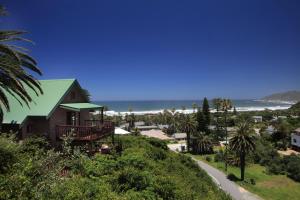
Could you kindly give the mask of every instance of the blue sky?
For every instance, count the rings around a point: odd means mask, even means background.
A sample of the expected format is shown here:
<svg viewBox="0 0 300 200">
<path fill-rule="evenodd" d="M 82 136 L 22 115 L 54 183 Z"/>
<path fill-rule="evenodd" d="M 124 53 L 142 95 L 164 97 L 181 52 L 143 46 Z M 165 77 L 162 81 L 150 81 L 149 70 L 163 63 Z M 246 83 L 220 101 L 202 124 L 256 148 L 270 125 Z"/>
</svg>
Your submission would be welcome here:
<svg viewBox="0 0 300 200">
<path fill-rule="evenodd" d="M 94 100 L 195 99 L 199 99 L 205 96 L 211 98 L 219 96 L 234 98 L 257 98 L 275 92 L 300 89 L 300 0 L 226 0 L 193 1 L 159 0 L 118 0 L 108 0 L 104 1 L 96 0 L 28 0 L 24 1 L 10 0 L 5 0 L 4 4 L 11 14 L 0 21 L 3 28 L 15 28 L 29 31 L 26 37 L 34 41 L 35 45 L 30 47 L 32 56 L 36 58 L 44 74 L 40 79 L 71 78 L 77 78 L 83 87 L 88 89 L 92 94 Z"/>
</svg>

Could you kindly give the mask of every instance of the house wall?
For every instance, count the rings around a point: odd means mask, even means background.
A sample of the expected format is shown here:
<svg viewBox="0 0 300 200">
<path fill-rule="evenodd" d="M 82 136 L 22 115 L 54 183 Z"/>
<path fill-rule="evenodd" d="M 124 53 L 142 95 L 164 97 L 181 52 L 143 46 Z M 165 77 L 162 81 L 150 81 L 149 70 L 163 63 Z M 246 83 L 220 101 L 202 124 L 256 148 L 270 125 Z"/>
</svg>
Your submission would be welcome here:
<svg viewBox="0 0 300 200">
<path fill-rule="evenodd" d="M 49 119 L 49 125 L 50 139 L 52 143 L 56 143 L 56 126 L 59 125 L 65 125 L 66 123 L 68 110 L 58 107 L 53 113 Z M 83 103 L 87 102 L 85 98 L 82 94 L 81 89 L 78 85 L 75 84 L 69 91 L 65 96 L 62 102 L 60 103 Z M 84 126 L 84 120 L 89 119 L 89 111 L 81 111 L 80 114 L 80 124 Z M 76 117 L 78 121 L 79 115 L 77 113 Z"/>
<path fill-rule="evenodd" d="M 49 120 L 48 120 L 44 117 L 28 117 L 21 129 L 22 138 L 25 138 L 33 135 L 44 136 L 48 138 L 50 137 L 49 124 Z"/>
<path fill-rule="evenodd" d="M 298 134 L 292 134 L 291 137 L 291 143 L 293 146 L 300 147 L 300 135 Z"/>
</svg>

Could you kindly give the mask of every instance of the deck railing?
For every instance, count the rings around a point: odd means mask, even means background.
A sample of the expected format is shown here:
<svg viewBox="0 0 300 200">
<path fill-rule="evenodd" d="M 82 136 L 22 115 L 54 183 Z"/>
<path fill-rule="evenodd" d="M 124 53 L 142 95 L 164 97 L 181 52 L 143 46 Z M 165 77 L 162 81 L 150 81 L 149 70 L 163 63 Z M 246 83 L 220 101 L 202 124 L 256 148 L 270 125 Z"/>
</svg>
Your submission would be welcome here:
<svg viewBox="0 0 300 200">
<path fill-rule="evenodd" d="M 97 122 L 96 121 L 97 125 L 74 126 L 75 125 L 57 125 L 56 128 L 57 138 L 61 138 L 69 136 L 73 138 L 75 140 L 94 140 L 99 139 L 108 135 L 109 135 L 113 134 L 114 128 L 114 126 L 112 122 L 106 121 L 102 123 Z"/>
</svg>

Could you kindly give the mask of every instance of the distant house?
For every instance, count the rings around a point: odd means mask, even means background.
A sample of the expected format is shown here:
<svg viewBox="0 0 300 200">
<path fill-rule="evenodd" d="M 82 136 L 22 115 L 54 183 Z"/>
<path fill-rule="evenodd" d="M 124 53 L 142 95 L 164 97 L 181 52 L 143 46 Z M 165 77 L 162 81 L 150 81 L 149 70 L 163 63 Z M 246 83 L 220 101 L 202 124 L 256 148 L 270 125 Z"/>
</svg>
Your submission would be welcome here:
<svg viewBox="0 0 300 200">
<path fill-rule="evenodd" d="M 143 121 L 138 121 L 133 123 L 135 124 L 133 125 L 138 126 L 144 126 L 145 124 L 145 122 Z"/>
<path fill-rule="evenodd" d="M 64 135 L 72 134 L 74 140 L 85 141 L 95 140 L 114 133 L 113 122 L 103 122 L 103 107 L 89 102 L 77 80 L 75 79 L 60 79 L 58 80 L 41 80 L 40 83 L 43 90 L 43 95 L 37 96 L 34 91 L 28 88 L 27 90 L 32 99 L 32 101 L 27 108 L 26 104 L 22 106 L 12 95 L 6 93 L 11 108 L 9 112 L 4 112 L 4 116 L 2 128 L 2 132 L 12 131 L 17 132 L 20 139 L 33 135 L 45 136 L 54 144 L 61 139 Z M 101 112 L 102 116 L 100 120 L 90 120 L 90 113 L 97 110 Z"/>
<path fill-rule="evenodd" d="M 149 137 L 151 137 L 163 140 L 171 140 L 174 139 L 168 136 L 163 132 L 160 130 L 152 130 L 154 129 L 151 130 L 141 131 L 141 135 Z"/>
<path fill-rule="evenodd" d="M 252 117 L 254 122 L 257 123 L 264 121 L 263 120 L 262 116 L 254 116 Z"/>
<path fill-rule="evenodd" d="M 121 128 L 117 127 L 115 127 L 115 129 L 114 133 L 117 135 L 126 135 L 131 134 L 131 133 Z"/>
<path fill-rule="evenodd" d="M 282 120 L 287 119 L 287 116 L 277 116 L 273 117 L 272 121 L 276 121 L 281 119 Z"/>
<path fill-rule="evenodd" d="M 185 133 L 175 133 L 171 136 L 176 140 L 186 140 L 187 136 L 187 134 Z"/>
<path fill-rule="evenodd" d="M 300 150 L 300 128 L 297 128 L 296 131 L 295 129 L 291 135 L 291 144 L 294 149 Z"/>
<path fill-rule="evenodd" d="M 165 124 L 166 125 L 162 124 L 160 124 L 159 123 L 158 128 L 162 130 L 164 129 L 168 129 L 169 127 L 169 125 Z"/>
<path fill-rule="evenodd" d="M 151 126 L 136 126 L 134 127 L 142 131 L 145 130 L 159 129 L 158 128 L 158 126 L 153 125 Z"/>
<path fill-rule="evenodd" d="M 275 132 L 275 128 L 272 126 L 268 126 L 266 129 L 266 133 L 270 135 L 271 135 Z"/>
</svg>

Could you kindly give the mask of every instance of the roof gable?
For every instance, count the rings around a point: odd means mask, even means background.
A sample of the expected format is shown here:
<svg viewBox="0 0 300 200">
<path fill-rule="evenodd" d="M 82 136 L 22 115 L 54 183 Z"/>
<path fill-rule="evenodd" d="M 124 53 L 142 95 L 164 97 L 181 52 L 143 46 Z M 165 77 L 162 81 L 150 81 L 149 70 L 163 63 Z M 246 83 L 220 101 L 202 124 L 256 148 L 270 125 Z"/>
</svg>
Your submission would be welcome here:
<svg viewBox="0 0 300 200">
<path fill-rule="evenodd" d="M 6 92 L 7 97 L 10 104 L 10 111 L 8 112 L 4 111 L 3 123 L 13 123 L 22 124 L 25 119 L 29 116 L 43 116 L 47 118 L 59 104 L 69 90 L 73 85 L 73 84 L 77 83 L 76 79 L 59 79 L 55 80 L 40 80 L 41 87 L 43 90 L 44 94 L 37 96 L 33 90 L 29 88 L 26 88 L 33 101 L 29 103 L 29 107 L 25 105 L 22 106 L 15 98 Z"/>
</svg>

